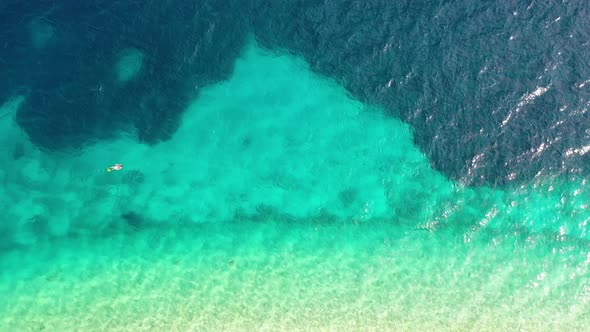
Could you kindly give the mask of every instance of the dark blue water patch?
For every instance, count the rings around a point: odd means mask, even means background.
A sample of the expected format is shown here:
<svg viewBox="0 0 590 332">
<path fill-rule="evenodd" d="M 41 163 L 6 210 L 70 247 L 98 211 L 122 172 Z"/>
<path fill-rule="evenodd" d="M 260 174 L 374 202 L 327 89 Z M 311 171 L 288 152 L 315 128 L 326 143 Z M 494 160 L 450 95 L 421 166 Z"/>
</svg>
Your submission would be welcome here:
<svg viewBox="0 0 590 332">
<path fill-rule="evenodd" d="M 269 48 L 284 47 L 299 52 L 310 62 L 314 70 L 335 78 L 361 100 L 383 106 L 390 112 L 413 125 L 416 142 L 429 157 L 436 168 L 453 178 L 472 185 L 483 184 L 502 185 L 530 180 L 539 173 L 581 172 L 588 174 L 588 156 L 568 152 L 589 144 L 587 107 L 590 100 L 590 87 L 583 84 L 590 76 L 590 67 L 587 60 L 590 55 L 590 4 L 584 1 L 569 1 L 565 3 L 530 1 L 513 1 L 501 3 L 473 1 L 420 2 L 412 1 L 308 1 L 303 2 L 275 1 L 272 6 L 260 1 L 254 26 L 258 39 Z"/>
<path fill-rule="evenodd" d="M 228 77 L 235 59 L 245 43 L 246 31 L 231 5 L 213 1 L 203 2 L 169 1 L 165 2 L 111 1 L 66 2 L 41 4 L 36 7 L 13 4 L 12 13 L 21 13 L 21 18 L 12 20 L 15 25 L 4 36 L 10 45 L 20 45 L 1 55 L 15 74 L 15 81 L 2 76 L 4 85 L 27 87 L 27 101 L 16 118 L 35 144 L 47 149 L 58 149 L 79 147 L 90 141 L 111 137 L 122 130 L 134 131 L 142 142 L 153 143 L 169 138 L 177 128 L 181 112 L 185 109 L 190 98 L 195 97 L 201 87 Z M 139 74 L 127 83 L 117 82 L 114 68 L 120 54 L 131 47 L 144 53 L 144 63 Z M 55 40 L 42 49 L 36 49 L 28 42 L 29 25 L 32 20 L 42 20 L 55 29 Z"/>
<path fill-rule="evenodd" d="M 239 1 L 101 1 L 95 0 L 34 3 L 6 1 L 0 6 L 1 32 L 5 45 L 0 54 L 0 89 L 10 91 L 20 86 L 30 87 L 28 102 L 18 115 L 18 121 L 37 145 L 53 149 L 82 145 L 90 140 L 110 137 L 121 130 L 135 130 L 142 141 L 153 143 L 170 137 L 178 125 L 180 114 L 202 86 L 226 78 L 247 34 L 252 32 L 261 45 L 270 49 L 286 50 L 303 56 L 315 71 L 334 78 L 361 101 L 382 106 L 390 114 L 411 124 L 414 128 L 415 142 L 430 159 L 433 166 L 451 178 L 469 185 L 515 185 L 529 181 L 540 174 L 556 173 L 588 175 L 590 171 L 586 145 L 590 146 L 588 108 L 590 104 L 590 3 L 579 0 L 565 2 L 509 1 L 501 3 L 474 1 L 448 1 L 428 2 L 371 0 L 367 1 L 263 0 Z M 114 84 L 110 76 L 116 55 L 129 46 L 144 52 L 146 63 L 139 77 L 123 87 Z M 34 51 L 26 42 L 29 21 L 40 18 L 52 24 L 58 35 L 57 41 L 41 51 Z"/>
</svg>

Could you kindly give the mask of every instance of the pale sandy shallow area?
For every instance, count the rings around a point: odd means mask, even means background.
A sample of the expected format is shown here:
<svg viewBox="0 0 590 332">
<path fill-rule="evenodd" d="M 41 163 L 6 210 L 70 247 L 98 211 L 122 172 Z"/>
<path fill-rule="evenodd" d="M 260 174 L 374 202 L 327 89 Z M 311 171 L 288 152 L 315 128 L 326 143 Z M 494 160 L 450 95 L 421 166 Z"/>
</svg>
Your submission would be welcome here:
<svg viewBox="0 0 590 332">
<path fill-rule="evenodd" d="M 131 136 L 94 145 L 75 153 L 46 153 L 35 148 L 14 122 L 14 114 L 24 98 L 18 96 L 0 107 L 0 183 L 0 250 L 0 330 L 17 331 L 261 330 L 470 330 L 583 331 L 590 323 L 589 233 L 588 184 L 583 178 L 568 182 L 549 179 L 511 190 L 461 187 L 430 168 L 427 158 L 413 145 L 410 127 L 350 98 L 339 85 L 311 73 L 302 60 L 249 47 L 238 61 L 230 80 L 203 89 L 186 113 L 178 131 L 171 140 L 151 147 L 137 143 Z M 117 161 L 126 165 L 122 172 L 108 173 L 104 169 Z M 141 70 L 136 60 L 128 66 Z"/>
<path fill-rule="evenodd" d="M 115 330 L 126 331 L 149 330 L 384 330 L 537 330 L 582 330 L 589 324 L 588 283 L 583 294 L 569 278 L 578 278 L 584 263 L 565 269 L 563 256 L 558 254 L 542 258 L 545 249 L 534 246 L 520 248 L 510 239 L 499 245 L 467 244 L 459 237 L 448 233 L 406 232 L 393 226 L 341 224 L 319 226 L 308 224 L 288 224 L 267 221 L 264 225 L 247 222 L 164 231 L 155 229 L 88 242 L 73 239 L 61 244 L 60 249 L 51 253 L 52 245 L 38 248 L 46 259 L 41 264 L 38 252 L 18 252 L 4 258 L 3 271 L 16 265 L 34 264 L 36 271 L 21 272 L 20 277 L 3 275 L 1 292 L 12 300 L 2 306 L 0 324 L 9 330 Z"/>
</svg>

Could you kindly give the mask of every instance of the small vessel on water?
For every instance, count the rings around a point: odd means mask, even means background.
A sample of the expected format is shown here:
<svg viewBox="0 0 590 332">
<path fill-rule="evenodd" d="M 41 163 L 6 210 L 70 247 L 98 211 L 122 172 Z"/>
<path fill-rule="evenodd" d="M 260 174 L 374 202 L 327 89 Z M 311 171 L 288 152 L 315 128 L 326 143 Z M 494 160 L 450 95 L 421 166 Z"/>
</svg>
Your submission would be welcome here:
<svg viewBox="0 0 590 332">
<path fill-rule="evenodd" d="M 107 168 L 107 172 L 116 171 L 120 171 L 123 167 L 123 165 L 118 163 L 114 165 Z"/>
</svg>

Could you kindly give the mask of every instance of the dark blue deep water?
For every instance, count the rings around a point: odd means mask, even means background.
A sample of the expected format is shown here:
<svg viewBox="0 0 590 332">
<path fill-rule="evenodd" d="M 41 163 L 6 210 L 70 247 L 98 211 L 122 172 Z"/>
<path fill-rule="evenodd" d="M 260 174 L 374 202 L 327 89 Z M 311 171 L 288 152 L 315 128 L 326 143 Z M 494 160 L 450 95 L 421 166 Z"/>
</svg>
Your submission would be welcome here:
<svg viewBox="0 0 590 332">
<path fill-rule="evenodd" d="M 139 138 L 147 142 L 165 140 L 174 132 L 185 105 L 181 102 L 199 93 L 200 87 L 225 78 L 248 35 L 253 35 L 260 44 L 269 48 L 281 48 L 303 56 L 317 72 L 327 75 L 343 85 L 358 99 L 381 106 L 414 127 L 416 144 L 430 157 L 433 166 L 450 177 L 468 184 L 504 185 L 529 180 L 539 174 L 574 173 L 588 174 L 588 155 L 576 152 L 589 144 L 588 120 L 590 65 L 590 43 L 589 4 L 585 1 L 546 2 L 542 1 L 266 1 L 19 1 L 3 0 L 0 9 L 1 38 L 0 67 L 1 92 L 10 94 L 20 87 L 29 94 L 29 100 L 18 116 L 19 123 L 37 144 L 47 149 L 78 147 L 92 139 L 107 137 L 124 128 L 135 127 Z M 149 54 L 142 79 L 121 90 L 107 85 L 105 58 L 112 58 L 121 45 L 131 45 Z M 51 24 L 60 32 L 60 38 L 40 54 L 31 50 L 26 22 L 34 17 Z"/>
</svg>

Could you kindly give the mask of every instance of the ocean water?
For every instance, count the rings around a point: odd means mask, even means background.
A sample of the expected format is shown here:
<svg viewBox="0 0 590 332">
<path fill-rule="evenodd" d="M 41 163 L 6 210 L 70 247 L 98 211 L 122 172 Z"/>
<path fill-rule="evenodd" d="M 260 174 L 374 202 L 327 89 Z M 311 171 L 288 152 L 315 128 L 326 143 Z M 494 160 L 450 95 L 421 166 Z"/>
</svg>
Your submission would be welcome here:
<svg viewBox="0 0 590 332">
<path fill-rule="evenodd" d="M 350 52 L 369 40 L 376 44 L 395 37 L 393 27 L 406 27 L 409 35 L 437 30 L 437 22 L 406 26 L 407 17 L 460 17 L 467 9 L 474 18 L 502 16 L 548 19 L 563 10 L 563 21 L 580 21 L 569 29 L 582 33 L 584 4 L 546 9 L 532 2 L 514 14 L 510 7 L 494 10 L 458 3 L 418 9 L 382 3 L 350 4 L 304 2 L 272 6 L 262 1 L 188 4 L 184 2 L 102 3 L 36 6 L 7 1 L 0 10 L 7 42 L 0 59 L 4 99 L 0 111 L 0 331 L 267 330 L 478 330 L 585 331 L 590 324 L 590 219 L 585 140 L 584 80 L 575 76 L 577 93 L 564 88 L 557 73 L 544 86 L 517 76 L 500 80 L 495 95 L 516 84 L 504 101 L 514 101 L 513 107 L 495 114 L 494 101 L 472 91 L 488 90 L 483 82 L 466 80 L 462 84 L 479 84 L 478 90 L 448 89 L 449 80 L 425 82 L 424 90 L 388 86 L 387 98 L 373 83 L 353 78 L 361 72 L 346 66 L 346 51 L 334 52 L 345 33 L 328 44 L 322 40 L 336 31 L 321 28 L 334 25 L 347 32 L 345 22 L 369 22 L 387 29 L 371 39 L 349 40 Z M 528 144 L 546 136 L 546 119 L 553 121 L 556 144 L 522 154 L 520 145 L 501 158 L 493 158 L 520 135 Z M 422 108 L 435 119 L 460 103 L 462 111 L 448 117 L 452 133 L 405 116 Z M 400 67 L 381 63 L 394 76 L 403 66 L 415 68 L 395 81 L 437 72 L 437 65 L 417 71 L 422 62 L 401 62 Z M 366 49 L 358 70 L 370 68 L 372 59 L 389 55 Z M 577 96 L 576 106 L 549 108 L 569 94 Z M 561 117 L 569 117 L 574 135 L 561 137 Z M 494 52 L 500 76 L 512 65 L 497 60 L 505 54 L 500 47 Z M 465 169 L 460 147 L 472 152 L 483 147 Z M 512 137 L 488 146 L 488 131 L 492 131 Z M 119 19 L 134 17 L 121 36 L 101 32 L 122 29 Z M 437 111 L 422 102 L 428 95 L 446 105 Z M 477 104 L 481 117 L 466 116 L 463 110 Z M 173 16 L 177 21 L 159 30 L 153 27 Z M 472 58 L 467 48 L 453 65 Z M 122 171 L 106 172 L 115 162 L 125 165 Z M 515 23 L 507 28 L 536 33 Z M 526 120 L 530 128 L 509 129 Z M 544 107 L 539 100 L 556 95 Z M 343 10 L 351 16 L 334 21 Z M 74 22 L 73 13 L 89 19 Z M 91 30 L 90 41 L 78 36 Z M 578 44 L 573 50 L 582 55 L 585 49 Z M 584 75 L 584 64 L 575 75 Z M 555 67 L 566 71 L 568 63 Z"/>
</svg>

